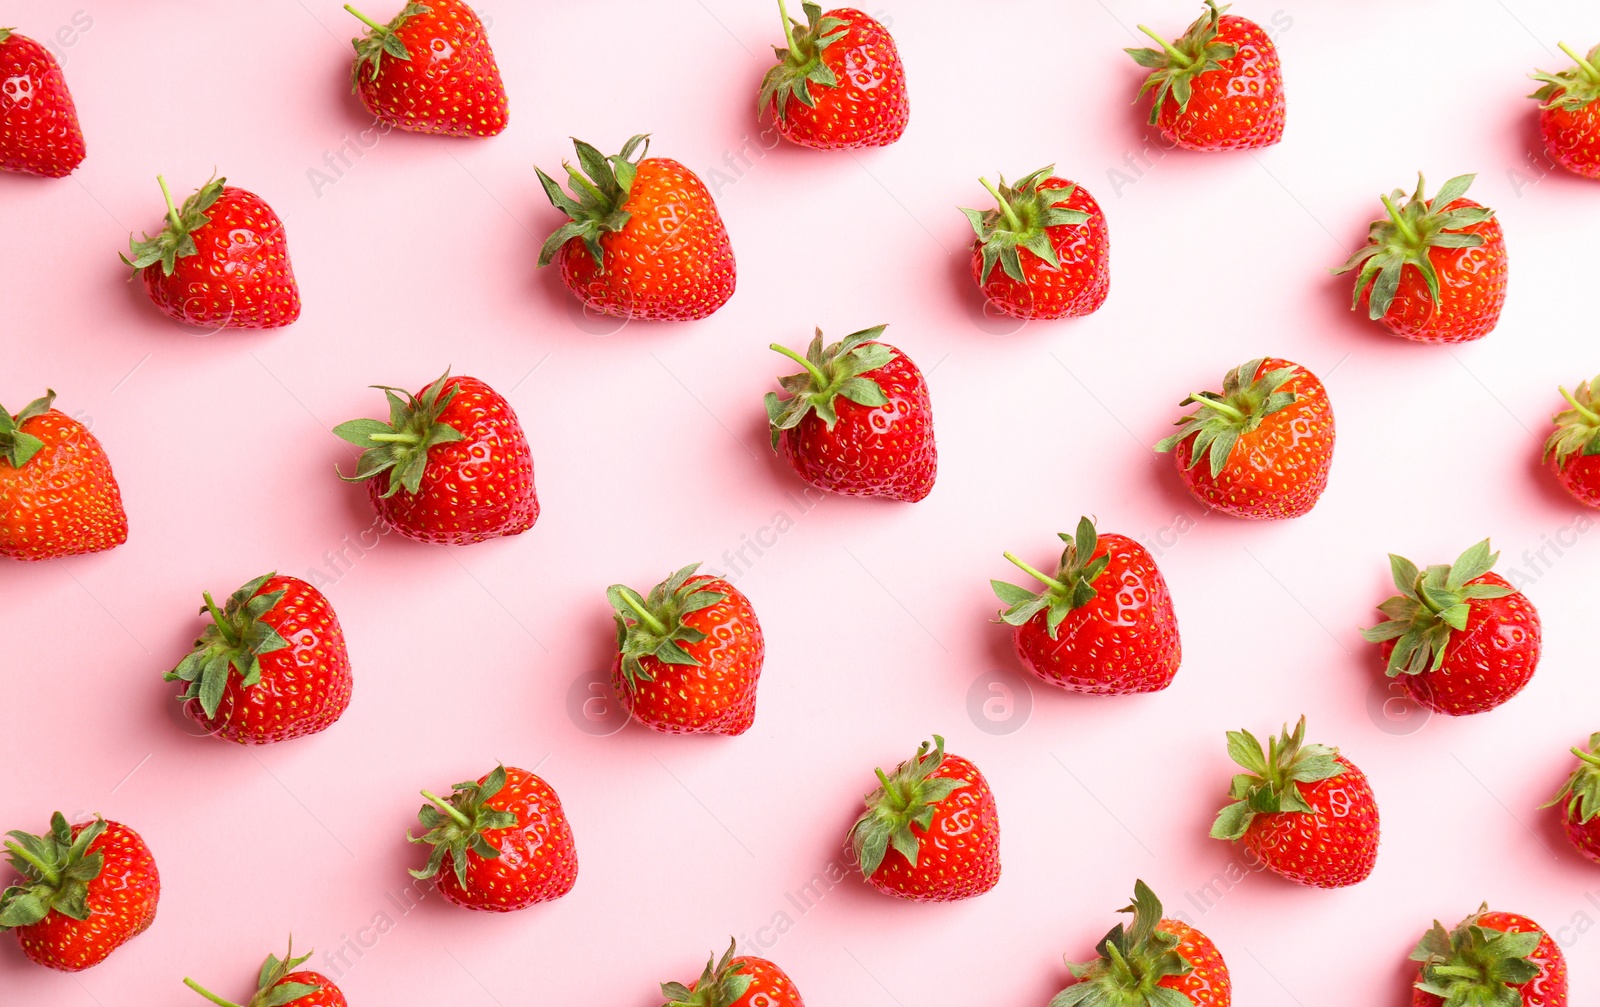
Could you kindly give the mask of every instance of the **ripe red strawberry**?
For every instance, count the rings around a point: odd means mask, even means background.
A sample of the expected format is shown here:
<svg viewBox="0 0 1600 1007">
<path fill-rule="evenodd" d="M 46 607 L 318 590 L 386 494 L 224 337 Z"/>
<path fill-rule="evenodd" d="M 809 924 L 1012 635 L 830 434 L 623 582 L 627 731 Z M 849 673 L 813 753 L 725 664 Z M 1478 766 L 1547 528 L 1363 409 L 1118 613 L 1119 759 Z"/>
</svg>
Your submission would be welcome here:
<svg viewBox="0 0 1600 1007">
<path fill-rule="evenodd" d="M 15 416 L 0 405 L 0 557 L 33 561 L 107 550 L 126 542 L 128 528 L 120 491 L 103 448 L 87 427 L 52 407 L 56 393 L 48 390 L 46 396 L 30 403 Z"/>
<path fill-rule="evenodd" d="M 389 386 L 373 386 L 385 392 L 390 406 L 390 420 L 356 419 L 337 426 L 333 433 L 364 450 L 350 482 L 366 481 L 374 508 L 386 523 L 409 539 L 440 544 L 469 544 L 523 533 L 534 525 L 540 513 L 530 448 L 512 406 L 484 382 L 468 376 L 450 377 L 448 372 L 416 395 Z"/>
<path fill-rule="evenodd" d="M 1565 784 L 1552 800 L 1542 807 L 1561 806 L 1565 830 L 1572 844 L 1588 859 L 1600 864 L 1600 732 L 1591 736 L 1588 749 L 1575 747 L 1571 750 L 1578 760 L 1578 764 Z"/>
<path fill-rule="evenodd" d="M 425 790 L 421 794 L 429 803 L 422 806 L 418 818 L 428 831 L 421 837 L 407 836 L 411 842 L 433 846 L 426 869 L 409 872 L 418 879 L 435 878 L 437 887 L 446 900 L 468 909 L 506 913 L 565 896 L 575 884 L 578 864 L 572 831 L 555 791 L 544 780 L 528 771 L 502 766 L 476 781 L 455 784 L 448 801 Z"/>
<path fill-rule="evenodd" d="M 1452 565 L 1432 565 L 1422 572 L 1408 559 L 1390 554 L 1393 581 L 1400 593 L 1378 606 L 1387 620 L 1363 633 L 1368 642 L 1381 643 L 1389 678 L 1399 677 L 1413 699 L 1435 711 L 1451 715 L 1478 714 L 1496 708 L 1520 692 L 1534 674 L 1541 654 L 1541 621 L 1532 603 L 1498 574 L 1490 572 L 1497 558 L 1487 539 L 1466 550 Z"/>
<path fill-rule="evenodd" d="M 914 758 L 903 763 L 891 774 L 876 770 L 880 786 L 866 798 L 866 810 L 852 826 L 850 837 L 854 855 L 864 877 L 875 888 L 889 895 L 921 902 L 947 902 L 975 897 L 992 889 L 1000 879 L 999 823 L 994 796 L 980 770 L 968 760 L 944 753 L 944 739 L 935 734 L 932 747 L 924 741 Z"/>
<path fill-rule="evenodd" d="M 1105 216 L 1091 194 L 1071 181 L 1053 176 L 1054 165 L 1036 171 L 1008 187 L 1002 175 L 998 189 L 986 179 L 979 180 L 997 201 L 997 208 L 986 211 L 962 208 L 977 235 L 972 246 L 972 275 L 988 299 L 1006 314 L 1025 319 L 1056 319 L 1090 314 L 1102 307 L 1109 289 L 1109 238 Z M 1002 272 L 993 272 L 998 262 Z"/>
<path fill-rule="evenodd" d="M 612 685 L 622 702 L 642 724 L 667 733 L 741 735 L 751 727 L 755 714 L 757 690 L 765 653 L 763 632 L 748 598 L 726 580 L 697 574 L 698 563 L 682 568 L 651 590 L 647 599 L 625 585 L 613 585 L 607 591 L 617 626 L 617 654 L 612 667 Z"/>
<path fill-rule="evenodd" d="M 462 0 L 428 0 L 408 3 L 388 24 L 379 24 L 347 3 L 344 8 L 368 26 L 365 36 L 351 40 L 356 53 L 351 84 L 367 110 L 383 123 L 413 132 L 465 137 L 498 135 L 508 124 L 508 101 L 498 67 L 480 19 Z"/>
<path fill-rule="evenodd" d="M 74 102 L 58 62 L 45 46 L 8 28 L 0 27 L 0 170 L 24 172 L 54 178 L 65 177 L 77 168 L 87 153 Z"/>
<path fill-rule="evenodd" d="M 14 830 L 5 844 L 11 864 L 23 878 L 0 893 L 0 932 L 15 931 L 24 954 L 34 963 L 65 972 L 79 972 L 103 962 L 115 949 L 147 930 L 154 920 L 160 893 L 160 876 L 150 850 L 138 834 L 127 826 L 98 817 L 91 823 L 69 826 L 61 812 L 52 815 L 50 832 L 40 837 Z"/>
<path fill-rule="evenodd" d="M 1200 408 L 1176 422 L 1180 430 L 1157 444 L 1156 451 L 1173 452 L 1185 483 L 1199 501 L 1220 512 L 1247 519 L 1278 519 L 1299 517 L 1313 509 L 1327 485 L 1336 438 L 1335 420 L 1326 390 L 1318 378 L 1303 367 L 1278 358 L 1254 359 L 1226 374 L 1222 392 L 1200 392 L 1180 402 Z"/>
<path fill-rule="evenodd" d="M 214 178 L 176 209 L 164 178 L 158 177 L 167 208 L 167 226 L 155 236 L 129 242 L 132 258 L 121 256 L 123 262 L 141 272 L 151 301 L 165 314 L 187 325 L 223 328 L 277 328 L 296 321 L 302 309 L 282 221 L 261 197 L 241 188 L 226 186 L 226 178 Z"/>
<path fill-rule="evenodd" d="M 818 3 L 804 2 L 805 25 L 790 19 L 784 0 L 778 0 L 787 46 L 773 48 L 780 61 L 765 74 L 758 98 L 758 117 L 773 116 L 780 135 L 797 144 L 822 150 L 859 149 L 891 144 L 901 138 L 910 120 L 905 70 L 892 36 L 883 24 L 856 8 L 841 8 L 824 13 Z"/>
<path fill-rule="evenodd" d="M 547 266 L 559 256 L 563 283 L 592 310 L 626 319 L 684 321 L 709 317 L 732 297 L 736 284 L 736 264 L 727 232 L 709 190 L 693 171 L 673 159 L 646 157 L 650 137 L 638 134 L 630 139 L 619 154 L 608 158 L 586 142 L 574 141 L 582 170 L 564 162 L 575 199 L 542 171 L 535 169 L 551 203 L 571 218 L 545 241 L 537 264 Z"/>
<path fill-rule="evenodd" d="M 299 969 L 312 955 L 294 957 L 292 939 L 285 960 L 269 955 L 259 970 L 257 991 L 244 1007 L 346 1007 L 347 1000 L 337 986 L 325 976 L 314 971 Z M 184 984 L 218 1007 L 242 1007 L 207 990 L 191 979 L 185 977 Z"/>
<path fill-rule="evenodd" d="M 1502 229 L 1492 210 L 1464 197 L 1476 175 L 1469 174 L 1449 179 L 1432 200 L 1425 198 L 1425 181 L 1419 173 L 1418 187 L 1409 200 L 1399 188 L 1382 200 L 1389 217 L 1372 223 L 1367 244 L 1333 272 L 1342 273 L 1360 267 L 1353 298 L 1353 308 L 1367 307 L 1370 319 L 1380 322 L 1396 335 L 1421 342 L 1452 343 L 1480 339 L 1496 327 L 1505 301 L 1507 282 L 1507 256 Z"/>
<path fill-rule="evenodd" d="M 1220 952 L 1209 937 L 1180 920 L 1162 917 L 1162 904 L 1144 881 L 1136 881 L 1133 902 L 1121 912 L 1133 914 L 1131 927 L 1119 923 L 1098 943 L 1099 958 L 1083 963 L 1067 962 L 1077 981 L 1051 999 L 1048 1007 L 1097 1007 L 1126 1004 L 1130 1007 L 1230 1007 L 1232 1000 L 1231 976 Z"/>
<path fill-rule="evenodd" d="M 321 732 L 338 720 L 350 703 L 353 681 L 344 635 L 330 603 L 316 587 L 296 577 L 271 574 L 256 578 L 232 594 L 220 611 L 208 591 L 201 613 L 212 617 L 192 651 L 165 678 L 186 683 L 182 698 L 188 715 L 213 735 L 242 744 L 270 744 Z"/>
<path fill-rule="evenodd" d="M 1082 694 L 1121 695 L 1161 691 L 1170 684 L 1180 665 L 1182 648 L 1169 590 L 1152 556 L 1142 545 L 1120 534 L 1099 535 L 1091 518 L 1082 517 L 1073 536 L 1058 535 L 1066 544 L 1055 576 L 1046 575 L 1008 552 L 1006 558 L 1046 586 L 1039 594 L 1005 582 L 991 581 L 992 589 L 1007 607 L 1001 614 L 1002 621 L 1014 627 L 1014 647 L 1023 666 L 1045 681 Z"/>
<path fill-rule="evenodd" d="M 664 1007 L 804 1007 L 804 1002 L 791 979 L 773 962 L 754 956 L 735 956 L 737 941 L 731 941 L 728 949 L 719 959 L 712 957 L 697 981 L 686 986 L 677 982 L 661 983 L 661 994 L 668 1000 Z"/>
<path fill-rule="evenodd" d="M 773 449 L 779 449 L 802 479 L 818 488 L 848 496 L 877 497 L 916 503 L 931 493 L 937 474 L 937 455 L 929 394 L 923 374 L 903 352 L 878 340 L 886 325 L 857 332 L 824 348 L 820 328 L 804 356 L 775 343 L 770 348 L 800 363 L 806 371 L 778 379 L 788 398 L 769 392 L 765 398 Z"/>
<path fill-rule="evenodd" d="M 1568 1003 L 1568 968 L 1559 945 L 1531 919 L 1517 914 L 1489 911 L 1487 904 L 1448 933 L 1437 920 L 1409 957 L 1420 964 L 1413 994 L 1413 1007 L 1500 1007 L 1565 1007 Z"/>
<path fill-rule="evenodd" d="M 1182 148 L 1200 151 L 1256 149 L 1280 142 L 1285 127 L 1286 103 L 1281 65 L 1275 45 L 1261 26 L 1251 20 L 1223 13 L 1231 5 L 1217 6 L 1216 0 L 1205 0 L 1207 9 L 1174 44 L 1143 25 L 1137 27 L 1157 42 L 1161 48 L 1125 49 L 1139 65 L 1151 70 L 1138 95 L 1155 91 L 1149 122 L 1158 125 L 1164 137 Z"/>
<path fill-rule="evenodd" d="M 1254 857 L 1274 872 L 1294 882 L 1320 888 L 1341 888 L 1364 881 L 1374 870 L 1379 845 L 1380 821 L 1376 800 L 1365 775 L 1336 749 L 1304 742 L 1305 717 L 1301 718 L 1291 735 L 1286 725 L 1280 738 L 1270 738 L 1267 751 L 1249 731 L 1227 732 L 1229 755 L 1248 772 L 1234 776 L 1229 793 L 1233 802 L 1220 811 L 1210 833 L 1213 838 L 1236 841 L 1242 838 Z"/>
<path fill-rule="evenodd" d="M 1531 76 L 1543 85 L 1530 97 L 1540 101 L 1539 124 L 1547 151 L 1552 159 L 1568 170 L 1588 178 L 1600 178 L 1600 105 L 1596 101 L 1600 96 L 1600 45 L 1583 57 L 1562 42 L 1559 48 L 1574 60 L 1574 66 L 1552 74 L 1539 71 Z"/>
<path fill-rule="evenodd" d="M 1592 381 L 1579 382 L 1574 394 L 1563 387 L 1560 391 L 1570 407 L 1552 417 L 1556 427 L 1546 442 L 1544 460 L 1553 467 L 1562 485 L 1579 501 L 1591 507 L 1600 507 L 1600 403 L 1595 400 L 1600 391 L 1600 376 Z"/>
</svg>

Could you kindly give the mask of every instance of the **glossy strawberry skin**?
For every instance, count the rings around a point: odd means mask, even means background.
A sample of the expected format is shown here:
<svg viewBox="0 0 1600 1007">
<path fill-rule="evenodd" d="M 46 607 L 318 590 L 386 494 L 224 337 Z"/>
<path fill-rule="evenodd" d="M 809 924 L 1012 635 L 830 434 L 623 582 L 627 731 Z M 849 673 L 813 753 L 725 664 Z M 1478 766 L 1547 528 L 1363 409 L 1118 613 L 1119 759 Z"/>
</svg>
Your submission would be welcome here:
<svg viewBox="0 0 1600 1007">
<path fill-rule="evenodd" d="M 1539 115 L 1540 130 L 1548 153 L 1553 160 L 1569 171 L 1587 178 L 1600 179 L 1600 101 L 1593 101 L 1579 109 L 1541 108 Z M 1557 89 L 1549 100 L 1554 101 L 1567 92 L 1563 89 Z"/>
<path fill-rule="evenodd" d="M 87 428 L 56 409 L 23 421 L 20 430 L 42 440 L 45 446 L 19 470 L 8 460 L 0 457 L 0 556 L 27 561 L 38 561 L 111 549 L 126 542 L 128 526 L 117 482 L 102 446 Z"/>
<path fill-rule="evenodd" d="M 459 0 L 426 0 L 430 11 L 410 17 L 394 32 L 411 55 L 410 61 L 383 56 L 376 79 L 367 66 L 358 70 L 357 89 L 365 108 L 380 121 L 411 132 L 466 137 L 485 137 L 500 134 L 509 122 L 508 100 L 498 67 L 482 24 L 473 10 Z"/>
<path fill-rule="evenodd" d="M 898 349 L 890 362 L 863 375 L 877 382 L 889 401 L 883 406 L 866 407 L 841 396 L 833 400 L 838 418 L 832 429 L 812 411 L 795 427 L 781 432 L 780 449 L 795 471 L 807 482 L 823 490 L 848 496 L 877 497 L 916 503 L 931 493 L 937 473 L 937 456 L 929 393 L 921 371 Z"/>
<path fill-rule="evenodd" d="M 1394 334 L 1416 341 L 1430 343 L 1455 343 L 1480 339 L 1496 328 L 1506 298 L 1508 263 L 1502 228 L 1497 218 L 1492 217 L 1480 223 L 1451 230 L 1461 233 L 1482 235 L 1484 243 L 1478 247 L 1457 248 L 1431 247 L 1428 254 L 1438 276 L 1441 296 L 1435 305 L 1421 272 L 1414 266 L 1404 268 L 1395 298 L 1380 321 Z M 1448 204 L 1446 210 L 1480 207 L 1475 201 L 1463 198 Z M 1360 310 L 1367 311 L 1373 286 L 1369 284 L 1360 294 Z"/>
<path fill-rule="evenodd" d="M 511 912 L 565 896 L 573 888 L 579 868 L 572 830 L 554 789 L 537 775 L 508 766 L 506 786 L 486 802 L 485 807 L 516 814 L 517 826 L 483 831 L 482 836 L 501 852 L 498 858 L 488 859 L 469 853 L 465 888 L 457 880 L 451 853 L 446 852 L 443 867 L 436 876 L 438 889 L 447 901 L 468 909 L 493 912 Z"/>
<path fill-rule="evenodd" d="M 682 623 L 707 635 L 705 640 L 682 647 L 700 662 L 699 666 L 667 664 L 648 654 L 639 660 L 650 681 L 639 680 L 630 687 L 624 678 L 620 652 L 612 665 L 612 686 L 623 703 L 642 724 L 667 733 L 742 735 L 752 726 L 756 710 L 757 688 L 765 656 L 764 636 L 753 607 L 746 596 L 726 580 L 698 574 L 684 582 L 725 594 L 723 601 L 683 616 Z"/>
<path fill-rule="evenodd" d="M 1026 319 L 1050 320 L 1091 314 L 1103 305 L 1109 290 L 1109 232 L 1104 213 L 1092 195 L 1081 186 L 1075 187 L 1069 200 L 1058 206 L 1087 213 L 1090 219 L 1082 224 L 1061 224 L 1046 229 L 1061 268 L 1054 268 L 1026 248 L 1018 249 L 1025 282 L 1018 282 L 999 267 L 992 269 L 987 282 L 982 281 L 984 265 L 981 240 L 973 242 L 972 273 L 989 302 L 1010 316 Z M 1041 190 L 1067 188 L 1075 183 L 1053 176 L 1038 184 Z"/>
<path fill-rule="evenodd" d="M 910 111 L 904 66 L 892 36 L 880 22 L 856 8 L 842 8 L 825 12 L 824 17 L 842 20 L 845 36 L 822 51 L 822 60 L 839 82 L 837 87 L 810 86 L 814 107 L 810 107 L 790 96 L 775 121 L 780 135 L 794 143 L 821 150 L 858 149 L 889 145 L 900 139 L 908 125 Z"/>
<path fill-rule="evenodd" d="M 1573 846 L 1587 859 L 1600 864 L 1600 817 L 1593 818 L 1586 823 L 1580 822 L 1574 813 L 1569 809 L 1562 812 L 1564 830 Z"/>
<path fill-rule="evenodd" d="M 149 848 L 133 829 L 108 819 L 105 831 L 88 846 L 88 853 L 102 852 L 105 863 L 99 876 L 88 882 L 90 919 L 79 922 L 52 910 L 42 921 L 15 930 L 24 954 L 33 962 L 59 971 L 78 972 L 102 963 L 115 949 L 147 930 L 155 919 L 161 886 L 157 866 Z M 76 837 L 87 825 L 75 825 L 71 831 Z"/>
<path fill-rule="evenodd" d="M 1159 930 L 1175 935 L 1180 939 L 1175 950 L 1192 966 L 1192 971 L 1182 976 L 1166 976 L 1159 980 L 1159 985 L 1176 991 L 1197 1007 L 1231 1007 L 1232 999 L 1231 975 L 1218 948 L 1209 937 L 1179 920 L 1163 919 L 1158 926 Z"/>
<path fill-rule="evenodd" d="M 1329 889 L 1349 886 L 1365 880 L 1374 869 L 1379 846 L 1380 822 L 1375 796 L 1365 775 L 1343 756 L 1336 757 L 1347 772 L 1325 780 L 1297 784 L 1304 800 L 1314 809 L 1314 814 L 1294 812 L 1264 813 L 1254 816 L 1244 838 L 1253 855 L 1276 873 L 1292 881 L 1313 887 Z"/>
<path fill-rule="evenodd" d="M 1570 455 L 1564 460 L 1552 459 L 1551 464 L 1560 482 L 1574 498 L 1590 507 L 1600 507 L 1600 455 L 1587 456 L 1579 453 Z"/>
<path fill-rule="evenodd" d="M 1472 600 L 1466 630 L 1452 632 L 1442 667 L 1415 675 L 1398 676 L 1412 699 L 1434 711 L 1454 716 L 1485 712 L 1501 705 L 1521 691 L 1533 677 L 1541 654 L 1541 623 L 1538 613 L 1527 597 L 1519 592 L 1501 598 Z M 1500 574 L 1490 572 L 1468 583 L 1511 586 Z M 1394 647 L 1394 641 L 1385 641 L 1380 650 L 1386 663 Z"/>
<path fill-rule="evenodd" d="M 1541 970 L 1533 979 L 1520 987 L 1523 1007 L 1568 1007 L 1568 967 L 1560 947 L 1543 928 L 1527 917 L 1506 912 L 1486 912 L 1477 917 L 1477 923 L 1486 928 L 1503 932 L 1520 933 L 1539 931 L 1543 936 L 1530 958 Z M 1413 988 L 1413 1007 L 1442 1007 L 1444 1000 L 1439 996 Z"/>
<path fill-rule="evenodd" d="M 1179 113 L 1177 102 L 1168 98 L 1159 109 L 1157 124 L 1166 140 L 1186 149 L 1207 152 L 1256 149 L 1279 143 L 1285 127 L 1286 105 L 1281 64 L 1276 47 L 1264 30 L 1255 22 L 1232 15 L 1221 16 L 1216 42 L 1236 45 L 1236 56 L 1221 61 L 1221 69 L 1201 74 L 1193 80 L 1192 95 L 1185 111 Z"/>
<path fill-rule="evenodd" d="M 244 189 L 228 185 L 207 212 L 210 222 L 191 232 L 198 254 L 177 257 L 174 274 L 167 276 L 159 264 L 143 268 L 143 279 L 150 298 L 163 313 L 184 324 L 206 328 L 278 328 L 295 322 L 301 313 L 301 300 L 289 258 L 283 222 L 262 198 Z"/>
<path fill-rule="evenodd" d="M 306 970 L 290 973 L 277 983 L 273 984 L 273 988 L 290 984 L 303 984 L 318 987 L 317 992 L 287 1002 L 283 1007 L 347 1007 L 348 1002 L 340 989 L 331 980 L 317 972 Z"/>
<path fill-rule="evenodd" d="M 436 445 L 430 451 L 419 491 L 412 495 L 403 488 L 388 497 L 389 472 L 366 482 L 376 512 L 394 529 L 409 538 L 429 543 L 459 545 L 520 534 L 533 526 L 541 512 L 534 485 L 534 467 L 527 439 L 511 405 L 488 385 L 474 377 L 450 377 L 443 388 L 457 391 L 438 419 L 462 434 L 462 440 Z"/>
<path fill-rule="evenodd" d="M 1141 544 L 1116 533 L 1101 534 L 1093 557 L 1110 556 L 1109 564 L 1094 582 L 1098 595 L 1087 604 L 1072 611 L 1059 625 L 1054 639 L 1049 635 L 1048 608 L 1014 630 L 1014 647 L 1023 666 L 1046 682 L 1077 692 L 1096 695 L 1122 695 L 1161 691 L 1171 683 L 1181 663 L 1181 644 L 1172 600 L 1165 581 L 1149 552 Z"/>
<path fill-rule="evenodd" d="M 58 62 L 45 46 L 31 39 L 14 33 L 0 43 L 0 106 L 0 169 L 57 178 L 69 175 L 83 160 L 87 151 L 73 100 Z"/>
<path fill-rule="evenodd" d="M 804 1001 L 790 977 L 777 965 L 763 958 L 752 956 L 739 956 L 732 959 L 732 964 L 739 967 L 739 974 L 750 977 L 751 981 L 747 990 L 740 998 L 732 1002 L 728 1007 L 804 1007 Z M 689 985 L 691 992 L 699 986 L 697 982 Z"/>
<path fill-rule="evenodd" d="M 918 864 L 914 866 L 892 849 L 868 880 L 874 888 L 897 897 L 920 902 L 946 902 L 972 898 L 991 890 L 999 881 L 1001 871 L 998 816 L 994 795 L 980 770 L 963 757 L 946 754 L 942 764 L 932 772 L 931 777 L 957 779 L 967 783 L 937 805 L 927 830 L 913 823 L 910 828 L 919 841 Z"/>
</svg>

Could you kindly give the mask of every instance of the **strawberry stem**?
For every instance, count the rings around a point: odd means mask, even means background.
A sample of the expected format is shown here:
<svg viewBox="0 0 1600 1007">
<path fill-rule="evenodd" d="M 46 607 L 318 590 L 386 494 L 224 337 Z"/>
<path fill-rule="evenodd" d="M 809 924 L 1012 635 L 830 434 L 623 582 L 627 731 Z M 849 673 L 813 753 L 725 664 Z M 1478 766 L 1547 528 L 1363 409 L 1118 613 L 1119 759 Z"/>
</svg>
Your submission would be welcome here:
<svg viewBox="0 0 1600 1007">
<path fill-rule="evenodd" d="M 1191 66 L 1193 61 L 1175 48 L 1166 40 L 1149 28 L 1141 24 L 1136 28 L 1158 43 L 1167 54 L 1169 58 L 1181 69 L 1186 69 Z"/>
<path fill-rule="evenodd" d="M 472 822 L 460 811 L 443 799 L 424 788 L 420 793 L 425 799 L 438 808 L 463 828 L 472 828 Z"/>
<path fill-rule="evenodd" d="M 778 2 L 783 23 L 786 40 L 788 48 L 791 54 L 796 50 L 796 42 L 793 31 L 793 22 L 787 11 L 785 0 L 778 0 Z"/>
<path fill-rule="evenodd" d="M 343 8 L 374 30 L 380 32 L 387 32 L 387 27 L 376 22 L 349 4 L 345 4 Z"/>
<path fill-rule="evenodd" d="M 183 981 L 184 985 L 219 1007 L 239 1007 L 239 1006 L 212 993 L 191 979 L 186 977 Z"/>
<path fill-rule="evenodd" d="M 1014 232 L 1021 231 L 1023 226 L 1006 199 L 1002 196 L 997 187 L 986 178 L 980 178 L 980 182 L 995 199 L 1010 230 Z"/>
<path fill-rule="evenodd" d="M 222 611 L 218 608 L 209 592 L 203 592 L 206 609 L 226 641 L 231 646 L 237 646 L 238 642 L 231 630 L 229 623 Z"/>
<path fill-rule="evenodd" d="M 646 608 L 640 604 L 627 592 L 622 592 L 621 595 L 624 601 L 639 619 L 643 623 L 654 633 L 658 635 L 666 635 L 668 631 L 665 625 Z"/>
<path fill-rule="evenodd" d="M 1223 400 L 1197 394 L 1192 397 L 1194 401 L 1204 407 L 1211 408 L 1221 413 L 1229 419 L 1236 422 L 1242 422 L 1247 418 L 1244 412 Z"/>
<path fill-rule="evenodd" d="M 1558 44 L 1559 48 L 1576 62 L 1582 70 L 1585 76 L 1591 83 L 1600 84 L 1600 71 L 1583 56 L 1576 52 L 1563 42 Z"/>
<path fill-rule="evenodd" d="M 1559 390 L 1564 399 L 1588 422 L 1600 426 L 1600 415 L 1591 409 L 1579 403 L 1571 393 L 1564 387 L 1560 387 Z"/>
<path fill-rule="evenodd" d="M 1590 766 L 1600 767 L 1600 754 L 1590 752 L 1574 746 L 1571 751 L 1578 759 Z"/>
<path fill-rule="evenodd" d="M 6 841 L 3 847 L 38 870 L 43 880 L 49 885 L 53 886 L 59 883 L 60 877 L 57 871 L 33 855 L 16 843 L 11 841 Z"/>
<path fill-rule="evenodd" d="M 393 433 L 377 433 L 369 435 L 369 440 L 379 443 L 397 443 L 409 445 L 414 445 L 420 443 L 419 435 L 409 432 L 395 432 Z"/>
<path fill-rule="evenodd" d="M 1418 235 L 1416 231 L 1404 218 L 1388 196 L 1379 196 L 1395 226 L 1407 240 L 1414 243 L 1418 241 Z"/>
<path fill-rule="evenodd" d="M 169 188 L 162 175 L 158 175 L 157 180 L 162 192 L 167 209 L 167 218 L 172 227 L 176 230 L 182 230 L 182 225 L 177 213 Z"/>
<path fill-rule="evenodd" d="M 800 354 L 780 344 L 769 344 L 769 348 L 786 356 L 803 366 L 814 381 L 818 388 L 827 388 L 830 382 L 817 366 Z"/>
<path fill-rule="evenodd" d="M 1058 580 L 1043 573 L 1008 551 L 1003 554 L 1006 559 L 1036 579 L 1054 589 L 1064 589 L 1065 585 Z"/>
</svg>

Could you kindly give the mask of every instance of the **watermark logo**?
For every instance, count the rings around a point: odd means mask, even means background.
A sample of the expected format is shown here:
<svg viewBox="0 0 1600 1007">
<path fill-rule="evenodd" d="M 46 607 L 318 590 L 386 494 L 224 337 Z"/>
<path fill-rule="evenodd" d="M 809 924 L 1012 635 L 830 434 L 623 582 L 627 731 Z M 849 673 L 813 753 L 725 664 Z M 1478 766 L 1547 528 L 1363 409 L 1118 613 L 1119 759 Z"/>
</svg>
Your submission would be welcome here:
<svg viewBox="0 0 1600 1007">
<path fill-rule="evenodd" d="M 630 712 L 618 696 L 612 685 L 612 676 L 608 670 L 583 673 L 573 680 L 567 692 L 566 706 L 569 719 L 583 733 L 598 737 L 612 736 L 627 727 L 631 719 Z"/>
<path fill-rule="evenodd" d="M 1005 670 L 993 670 L 974 679 L 967 692 L 966 707 L 969 719 L 979 730 L 991 735 L 1002 736 L 1013 734 L 1022 729 L 1030 719 L 1033 708 L 1033 690 L 1029 681 L 1017 672 Z"/>
</svg>

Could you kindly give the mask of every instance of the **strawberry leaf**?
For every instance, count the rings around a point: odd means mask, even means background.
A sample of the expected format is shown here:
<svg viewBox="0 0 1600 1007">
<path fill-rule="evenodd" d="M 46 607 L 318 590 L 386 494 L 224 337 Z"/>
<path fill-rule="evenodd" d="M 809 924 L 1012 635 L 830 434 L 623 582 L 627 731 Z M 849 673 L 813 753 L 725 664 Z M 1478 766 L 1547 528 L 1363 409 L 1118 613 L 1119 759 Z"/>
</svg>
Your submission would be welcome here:
<svg viewBox="0 0 1600 1007">
<path fill-rule="evenodd" d="M 901 763 L 891 775 L 878 771 L 879 787 L 866 798 L 866 810 L 851 827 L 850 836 L 863 876 L 870 878 L 882 864 L 891 846 L 913 868 L 918 864 L 921 842 L 913 828 L 926 829 L 939 805 L 958 789 L 969 786 L 968 781 L 932 775 L 944 764 L 944 738 L 934 735 L 932 745 L 924 741 L 914 758 Z"/>
<path fill-rule="evenodd" d="M 1241 436 L 1255 431 L 1265 419 L 1298 400 L 1296 394 L 1284 390 L 1284 385 L 1302 371 L 1293 364 L 1262 373 L 1266 358 L 1256 358 L 1225 374 L 1223 392 L 1197 392 L 1184 399 L 1179 406 L 1198 406 L 1194 412 L 1175 421 L 1179 431 L 1155 444 L 1157 452 L 1172 452 L 1182 442 L 1192 437 L 1190 467 L 1198 465 L 1203 458 L 1208 458 L 1210 475 L 1215 478 L 1224 471 L 1232 459 L 1233 450 Z"/>
</svg>

